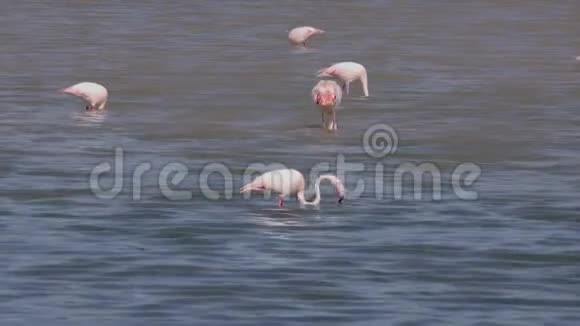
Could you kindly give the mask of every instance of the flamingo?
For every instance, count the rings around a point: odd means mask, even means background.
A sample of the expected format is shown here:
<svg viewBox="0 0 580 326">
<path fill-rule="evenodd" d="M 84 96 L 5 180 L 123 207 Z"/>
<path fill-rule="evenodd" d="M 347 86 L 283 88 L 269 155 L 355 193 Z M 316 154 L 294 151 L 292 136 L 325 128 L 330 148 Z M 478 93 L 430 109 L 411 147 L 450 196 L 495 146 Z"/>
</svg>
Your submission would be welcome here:
<svg viewBox="0 0 580 326">
<path fill-rule="evenodd" d="M 321 80 L 312 88 L 312 98 L 314 102 L 319 108 L 321 111 L 322 127 L 326 129 L 325 116 L 332 114 L 332 119 L 328 126 L 328 130 L 337 130 L 336 114 L 335 113 L 334 108 L 340 104 L 342 96 L 342 91 L 340 86 L 334 80 Z"/>
<path fill-rule="evenodd" d="M 82 82 L 60 90 L 63 93 L 74 95 L 85 99 L 88 103 L 85 108 L 87 110 L 101 110 L 105 109 L 108 97 L 108 93 L 107 89 L 103 86 L 99 84 L 92 82 Z"/>
<path fill-rule="evenodd" d="M 339 178 L 333 175 L 322 175 L 315 181 L 315 196 L 314 200 L 310 202 L 305 199 L 305 180 L 302 174 L 298 171 L 294 169 L 280 169 L 267 172 L 256 178 L 252 182 L 245 185 L 240 189 L 240 193 L 245 193 L 253 191 L 257 191 L 261 192 L 269 190 L 279 193 L 278 200 L 278 206 L 283 207 L 284 198 L 291 195 L 296 195 L 298 201 L 303 205 L 311 205 L 315 206 L 319 205 L 321 199 L 320 192 L 320 181 L 328 181 L 335 186 L 338 196 L 338 204 L 342 203 L 345 191 L 342 183 Z"/>
<path fill-rule="evenodd" d="M 306 41 L 313 36 L 319 34 L 323 34 L 324 32 L 323 30 L 319 29 L 309 26 L 303 26 L 301 27 L 297 27 L 291 30 L 288 35 L 291 44 L 298 46 L 300 45 L 304 47 L 306 46 Z"/>
<path fill-rule="evenodd" d="M 360 80 L 363 88 L 364 96 L 369 97 L 368 87 L 368 83 L 367 74 L 366 68 L 362 65 L 358 63 L 354 62 L 339 62 L 341 63 L 336 63 L 328 67 L 321 69 L 317 72 L 317 77 L 336 77 L 340 79 L 344 82 L 343 88 L 346 92 L 346 94 L 349 94 L 349 84 L 353 81 Z"/>
</svg>

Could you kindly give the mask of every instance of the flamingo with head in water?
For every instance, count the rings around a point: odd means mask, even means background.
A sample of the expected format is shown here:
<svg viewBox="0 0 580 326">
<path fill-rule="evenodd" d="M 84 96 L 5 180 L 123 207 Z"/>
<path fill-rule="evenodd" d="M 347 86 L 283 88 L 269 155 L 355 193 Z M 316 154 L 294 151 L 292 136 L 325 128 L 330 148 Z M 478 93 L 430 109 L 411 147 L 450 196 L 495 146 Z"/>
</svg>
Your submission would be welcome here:
<svg viewBox="0 0 580 326">
<path fill-rule="evenodd" d="M 320 190 L 320 185 L 321 181 L 328 181 L 335 186 L 338 196 L 338 203 L 342 203 L 344 198 L 345 190 L 343 185 L 339 178 L 333 175 L 322 175 L 315 181 L 315 196 L 314 200 L 309 202 L 305 198 L 305 180 L 302 174 L 298 171 L 294 169 L 281 169 L 267 172 L 256 178 L 252 182 L 242 186 L 239 193 L 245 193 L 255 191 L 261 192 L 268 191 L 272 191 L 278 193 L 278 206 L 282 208 L 284 199 L 286 197 L 295 195 L 298 201 L 303 205 L 319 205 L 321 199 Z"/>
<path fill-rule="evenodd" d="M 325 32 L 320 29 L 309 26 L 303 26 L 301 27 L 297 27 L 291 30 L 288 35 L 289 40 L 292 45 L 306 47 L 306 41 L 315 35 L 322 34 Z"/>
<path fill-rule="evenodd" d="M 320 80 L 313 88 L 311 93 L 313 101 L 319 108 L 321 111 L 322 123 L 322 127 L 331 130 L 337 130 L 336 114 L 334 108 L 340 104 L 342 96 L 342 91 L 340 86 L 333 80 Z M 325 117 L 329 116 L 330 114 L 332 118 L 331 120 L 327 125 Z"/>
<path fill-rule="evenodd" d="M 354 62 L 339 62 L 341 63 L 336 63 L 328 67 L 321 69 L 317 72 L 317 77 L 333 77 L 338 78 L 344 82 L 343 87 L 347 95 L 349 92 L 349 86 L 351 82 L 358 80 L 361 82 L 364 96 L 369 97 L 368 84 L 368 80 L 366 68 L 362 65 L 358 63 Z"/>
<path fill-rule="evenodd" d="M 60 90 L 63 93 L 69 94 L 81 97 L 88 102 L 85 108 L 87 110 L 104 110 L 108 99 L 108 93 L 107 89 L 103 86 L 99 84 L 92 82 L 82 82 Z"/>
</svg>

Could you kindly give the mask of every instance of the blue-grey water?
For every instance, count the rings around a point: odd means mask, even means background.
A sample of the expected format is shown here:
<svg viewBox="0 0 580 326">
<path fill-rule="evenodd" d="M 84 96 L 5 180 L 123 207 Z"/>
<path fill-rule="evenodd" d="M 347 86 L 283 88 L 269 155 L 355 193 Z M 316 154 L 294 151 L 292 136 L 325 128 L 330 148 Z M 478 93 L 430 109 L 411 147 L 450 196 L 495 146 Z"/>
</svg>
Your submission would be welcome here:
<svg viewBox="0 0 580 326">
<path fill-rule="evenodd" d="M 3 3 L 0 24 L 0 324 L 5 325 L 479 325 L 580 325 L 580 114 L 580 64 L 573 59 L 580 54 L 580 16 L 577 1 L 300 1 L 275 3 L 270 1 L 33 1 Z M 320 208 L 302 208 L 291 197 L 280 210 L 274 197 L 245 199 L 237 193 L 248 165 L 278 163 L 307 173 L 324 162 L 335 174 L 338 160 L 364 164 L 364 171 L 346 173 L 347 199 L 339 207 L 332 189 L 324 184 Z M 320 115 L 308 96 L 317 70 L 334 62 L 353 60 L 364 64 L 369 72 L 370 98 L 361 99 L 359 84 L 354 84 L 338 111 L 339 130 L 333 134 L 320 129 Z M 413 183 L 405 180 L 402 198 L 393 191 L 398 167 L 404 163 L 434 163 L 441 172 L 441 200 L 432 200 L 432 183 L 425 177 L 420 201 L 413 198 Z M 98 198 L 90 188 L 90 172 L 101 163 L 114 163 L 115 148 L 123 149 L 122 191 L 112 199 Z M 85 80 L 103 83 L 111 92 L 105 113 L 85 112 L 83 100 L 57 93 L 57 89 Z M 397 151 L 380 159 L 367 154 L 362 146 L 365 130 L 374 124 L 388 124 L 398 133 Z M 454 193 L 451 172 L 462 162 L 479 165 L 482 175 L 462 188 L 478 193 L 477 200 L 463 200 Z M 297 25 L 314 25 L 328 32 L 313 39 L 307 51 L 290 48 L 285 32 Z M 189 170 L 182 183 L 159 187 L 159 177 L 167 163 L 181 164 Z M 146 162 L 152 165 L 135 188 L 132 173 Z M 232 187 L 216 172 L 204 180 L 201 171 L 226 170 L 231 173 Z M 190 191 L 191 199 L 169 200 L 168 191 Z M 106 172 L 100 180 L 103 190 L 111 189 L 114 175 Z M 365 191 L 356 196 L 356 184 L 364 181 Z M 215 200 L 203 195 L 210 190 L 218 192 Z"/>
</svg>

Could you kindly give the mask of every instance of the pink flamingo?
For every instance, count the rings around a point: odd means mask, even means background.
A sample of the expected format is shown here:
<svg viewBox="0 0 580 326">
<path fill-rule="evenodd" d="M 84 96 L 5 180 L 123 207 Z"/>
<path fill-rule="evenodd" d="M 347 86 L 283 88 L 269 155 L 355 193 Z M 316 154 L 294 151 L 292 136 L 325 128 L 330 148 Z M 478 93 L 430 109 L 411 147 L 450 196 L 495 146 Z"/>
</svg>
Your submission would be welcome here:
<svg viewBox="0 0 580 326">
<path fill-rule="evenodd" d="M 301 27 L 297 27 L 293 29 L 289 32 L 288 36 L 290 43 L 297 46 L 300 45 L 304 47 L 306 46 L 306 41 L 313 36 L 319 34 L 323 34 L 324 32 L 323 30 L 308 26 L 303 26 Z"/>
<path fill-rule="evenodd" d="M 342 80 L 344 83 L 343 87 L 347 94 L 349 94 L 349 84 L 353 81 L 360 80 L 363 88 L 364 96 L 369 97 L 368 87 L 368 83 L 367 74 L 366 68 L 362 65 L 358 63 L 352 62 L 339 62 L 341 63 L 336 63 L 329 67 L 321 69 L 317 72 L 317 77 L 336 77 Z"/>
<path fill-rule="evenodd" d="M 321 111 L 322 127 L 327 128 L 325 121 L 325 116 L 332 115 L 332 119 L 328 125 L 328 130 L 337 130 L 336 114 L 334 108 L 340 104 L 342 96 L 342 91 L 340 86 L 334 80 L 320 80 L 313 88 L 311 93 L 313 101 L 319 108 Z"/>
<path fill-rule="evenodd" d="M 85 108 L 87 110 L 101 110 L 105 109 L 108 97 L 108 93 L 107 89 L 103 86 L 99 84 L 91 82 L 81 82 L 66 88 L 59 90 L 64 93 L 73 95 L 78 96 L 86 100 L 88 103 Z"/>
<path fill-rule="evenodd" d="M 305 180 L 302 174 L 298 171 L 294 169 L 280 169 L 267 172 L 256 178 L 252 182 L 242 186 L 239 193 L 244 193 L 253 191 L 257 191 L 261 192 L 269 190 L 280 194 L 278 197 L 278 206 L 281 207 L 283 206 L 284 197 L 296 195 L 298 201 L 303 205 L 311 205 L 315 206 L 319 205 L 321 199 L 320 192 L 320 182 L 326 180 L 333 184 L 335 187 L 339 198 L 337 203 L 342 203 L 345 191 L 342 183 L 339 178 L 333 175 L 322 175 L 315 181 L 315 196 L 314 200 L 310 202 L 305 199 Z"/>
</svg>

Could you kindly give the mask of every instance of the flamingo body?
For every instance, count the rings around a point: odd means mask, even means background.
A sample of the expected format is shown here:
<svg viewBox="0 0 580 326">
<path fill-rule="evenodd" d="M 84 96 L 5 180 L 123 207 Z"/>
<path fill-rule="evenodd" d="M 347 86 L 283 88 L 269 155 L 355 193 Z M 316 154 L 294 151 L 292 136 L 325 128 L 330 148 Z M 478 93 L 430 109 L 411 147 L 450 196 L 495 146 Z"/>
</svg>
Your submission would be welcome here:
<svg viewBox="0 0 580 326">
<path fill-rule="evenodd" d="M 107 89 L 103 86 L 99 84 L 92 82 L 82 82 L 60 90 L 62 92 L 68 94 L 74 95 L 82 98 L 88 102 L 88 104 L 86 107 L 87 110 L 101 110 L 105 109 L 108 97 L 108 93 Z"/>
<path fill-rule="evenodd" d="M 344 82 L 344 88 L 347 94 L 349 94 L 349 84 L 354 81 L 359 80 L 361 81 L 364 96 L 369 96 L 368 85 L 368 80 L 366 68 L 362 65 L 358 63 L 354 62 L 339 62 L 341 63 L 336 63 L 328 67 L 321 69 L 317 72 L 317 77 L 336 77 Z"/>
<path fill-rule="evenodd" d="M 320 80 L 313 88 L 311 93 L 313 102 L 316 104 L 321 111 L 322 119 L 322 127 L 331 130 L 337 130 L 336 115 L 334 108 L 340 104 L 342 97 L 342 91 L 340 86 L 334 80 Z M 325 116 L 332 115 L 332 119 L 327 127 Z"/>
<path fill-rule="evenodd" d="M 320 182 L 325 180 L 331 182 L 335 187 L 339 197 L 338 202 L 341 203 L 344 198 L 344 187 L 341 181 L 336 176 L 330 175 L 321 175 L 316 181 L 315 186 L 316 198 L 311 202 L 307 201 L 304 196 L 305 192 L 305 180 L 302 174 L 298 171 L 294 169 L 281 169 L 270 171 L 263 174 L 256 178 L 251 182 L 240 188 L 240 193 L 245 193 L 254 191 L 261 192 L 269 190 L 278 193 L 278 206 L 283 207 L 283 198 L 295 195 L 300 203 L 304 205 L 318 205 L 320 202 Z"/>
<path fill-rule="evenodd" d="M 297 27 L 291 30 L 288 35 L 289 40 L 291 44 L 296 45 L 306 46 L 306 41 L 312 37 L 312 36 L 324 33 L 324 31 L 310 26 L 304 26 L 300 27 Z"/>
</svg>

